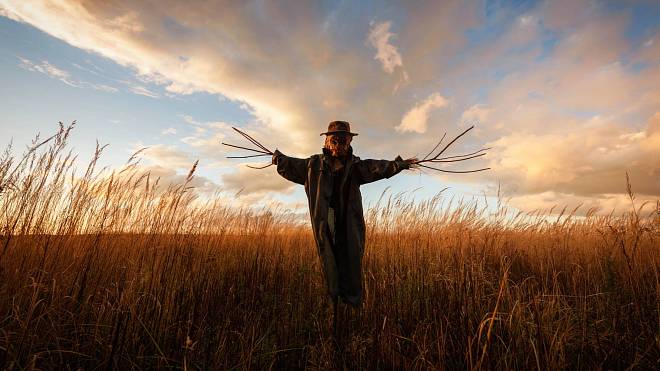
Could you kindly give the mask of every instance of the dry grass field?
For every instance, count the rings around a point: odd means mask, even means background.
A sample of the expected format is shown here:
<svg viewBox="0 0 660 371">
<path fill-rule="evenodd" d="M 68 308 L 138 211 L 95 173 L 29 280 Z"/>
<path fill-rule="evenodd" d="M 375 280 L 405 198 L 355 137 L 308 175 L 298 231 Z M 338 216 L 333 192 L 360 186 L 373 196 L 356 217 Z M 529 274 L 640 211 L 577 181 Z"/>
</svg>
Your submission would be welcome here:
<svg viewBox="0 0 660 371">
<path fill-rule="evenodd" d="M 364 263 L 365 301 L 360 310 L 342 309 L 340 336 L 332 337 L 330 309 L 309 227 L 285 213 L 231 208 L 216 199 L 201 201 L 187 183 L 165 186 L 140 171 L 133 157 L 122 171 L 108 172 L 95 169 L 101 148 L 88 167 L 73 175 L 73 157 L 66 144 L 70 128 L 64 127 L 54 138 L 17 159 L 8 150 L 0 160 L 0 362 L 2 369 L 265 369 L 269 368 L 372 369 L 656 369 L 660 367 L 660 218 L 658 205 L 637 205 L 630 189 L 633 211 L 620 216 L 599 216 L 591 210 L 585 218 L 573 216 L 570 210 L 549 219 L 540 213 L 514 215 L 502 204 L 493 212 L 471 203 L 450 202 L 441 196 L 416 204 L 404 195 L 386 199 L 367 211 L 367 243 Z"/>
</svg>

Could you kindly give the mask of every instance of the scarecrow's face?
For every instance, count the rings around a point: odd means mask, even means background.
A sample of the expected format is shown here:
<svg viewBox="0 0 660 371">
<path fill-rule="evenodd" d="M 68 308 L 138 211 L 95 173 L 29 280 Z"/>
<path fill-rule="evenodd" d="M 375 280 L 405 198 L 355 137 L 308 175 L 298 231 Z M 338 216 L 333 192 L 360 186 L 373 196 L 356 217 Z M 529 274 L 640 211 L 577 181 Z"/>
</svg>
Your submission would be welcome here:
<svg viewBox="0 0 660 371">
<path fill-rule="evenodd" d="M 343 134 L 330 134 L 326 136 L 325 143 L 325 148 L 331 152 L 332 156 L 339 157 L 346 156 L 348 153 L 350 144 L 352 140 L 352 136 Z"/>
</svg>

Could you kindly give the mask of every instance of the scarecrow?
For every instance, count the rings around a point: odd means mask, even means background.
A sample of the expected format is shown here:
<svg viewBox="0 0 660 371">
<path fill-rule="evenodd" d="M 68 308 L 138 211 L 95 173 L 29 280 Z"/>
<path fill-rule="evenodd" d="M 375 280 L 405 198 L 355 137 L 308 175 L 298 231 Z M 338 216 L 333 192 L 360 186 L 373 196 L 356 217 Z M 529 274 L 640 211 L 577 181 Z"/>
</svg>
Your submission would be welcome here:
<svg viewBox="0 0 660 371">
<path fill-rule="evenodd" d="M 246 133 L 234 128 L 240 134 L 257 148 L 251 148 L 224 143 L 224 145 L 258 153 L 245 156 L 227 156 L 231 158 L 243 158 L 263 156 L 272 156 L 271 163 L 260 167 L 248 166 L 260 169 L 276 164 L 278 173 L 287 180 L 304 186 L 308 201 L 310 217 L 318 254 L 321 261 L 328 292 L 333 304 L 333 326 L 336 332 L 337 318 L 337 305 L 340 300 L 354 307 L 360 307 L 363 297 L 362 275 L 361 266 L 365 243 L 365 224 L 360 189 L 361 185 L 391 177 L 406 169 L 425 168 L 444 172 L 463 173 L 487 170 L 487 168 L 467 171 L 446 170 L 428 166 L 428 163 L 453 162 L 462 161 L 483 156 L 486 149 L 460 156 L 440 157 L 456 140 L 469 131 L 471 127 L 455 138 L 434 156 L 430 157 L 442 142 L 444 136 L 431 152 L 421 160 L 414 157 L 405 160 L 399 155 L 392 161 L 387 160 L 361 159 L 353 154 L 352 138 L 359 134 L 351 132 L 349 121 L 331 121 L 328 126 L 328 130 L 320 135 L 325 135 L 325 141 L 322 153 L 313 155 L 305 159 L 286 156 L 278 150 L 272 152 Z"/>
</svg>

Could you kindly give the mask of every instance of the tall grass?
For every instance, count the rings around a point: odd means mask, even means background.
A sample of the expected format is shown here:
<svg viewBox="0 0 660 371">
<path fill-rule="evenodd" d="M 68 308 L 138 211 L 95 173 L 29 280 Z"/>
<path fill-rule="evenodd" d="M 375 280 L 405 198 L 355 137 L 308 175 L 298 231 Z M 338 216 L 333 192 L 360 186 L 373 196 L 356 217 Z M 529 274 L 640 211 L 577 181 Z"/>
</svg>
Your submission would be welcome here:
<svg viewBox="0 0 660 371">
<path fill-rule="evenodd" d="M 364 263 L 365 301 L 360 310 L 341 309 L 339 337 L 332 337 L 329 305 L 310 229 L 283 212 L 234 208 L 217 198 L 198 199 L 190 186 L 194 168 L 181 184 L 165 185 L 139 169 L 137 155 L 118 171 L 98 170 L 96 165 L 104 147 L 98 147 L 86 170 L 75 172 L 73 155 L 66 146 L 71 127 L 63 127 L 48 141 L 35 140 L 33 148 L 16 160 L 9 149 L 0 160 L 0 362 L 3 368 L 84 369 L 176 368 L 191 369 L 306 368 L 429 368 L 452 369 L 658 368 L 660 356 L 659 205 L 636 205 L 624 216 L 598 216 L 591 210 L 584 219 L 565 212 L 551 220 L 542 213 L 513 215 L 503 204 L 493 214 L 473 203 L 452 203 L 440 195 L 424 202 L 414 202 L 405 195 L 392 196 L 367 210 L 367 243 Z M 634 206 L 634 192 L 628 189 Z"/>
</svg>

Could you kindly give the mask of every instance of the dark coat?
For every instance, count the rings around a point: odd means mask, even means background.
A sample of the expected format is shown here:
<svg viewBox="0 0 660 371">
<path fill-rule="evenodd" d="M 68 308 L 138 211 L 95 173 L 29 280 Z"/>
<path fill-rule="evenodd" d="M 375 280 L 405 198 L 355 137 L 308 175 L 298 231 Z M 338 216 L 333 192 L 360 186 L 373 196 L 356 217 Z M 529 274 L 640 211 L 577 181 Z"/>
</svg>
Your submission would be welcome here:
<svg viewBox="0 0 660 371">
<path fill-rule="evenodd" d="M 362 280 L 361 263 L 364 251 L 365 237 L 365 222 L 363 214 L 362 199 L 359 187 L 364 184 L 390 177 L 410 167 L 399 155 L 394 161 L 369 159 L 363 160 L 353 154 L 350 146 L 342 177 L 338 177 L 340 194 L 339 201 L 339 210 L 330 210 L 330 204 L 333 194 L 333 177 L 329 154 L 325 153 L 313 155 L 306 159 L 289 157 L 276 150 L 273 156 L 273 162 L 277 164 L 277 172 L 288 180 L 304 186 L 308 200 L 311 222 L 318 253 L 322 264 L 329 293 L 333 299 L 339 297 L 354 306 L 360 306 L 362 299 Z M 332 219 L 333 214 L 337 215 L 336 226 Z"/>
</svg>

